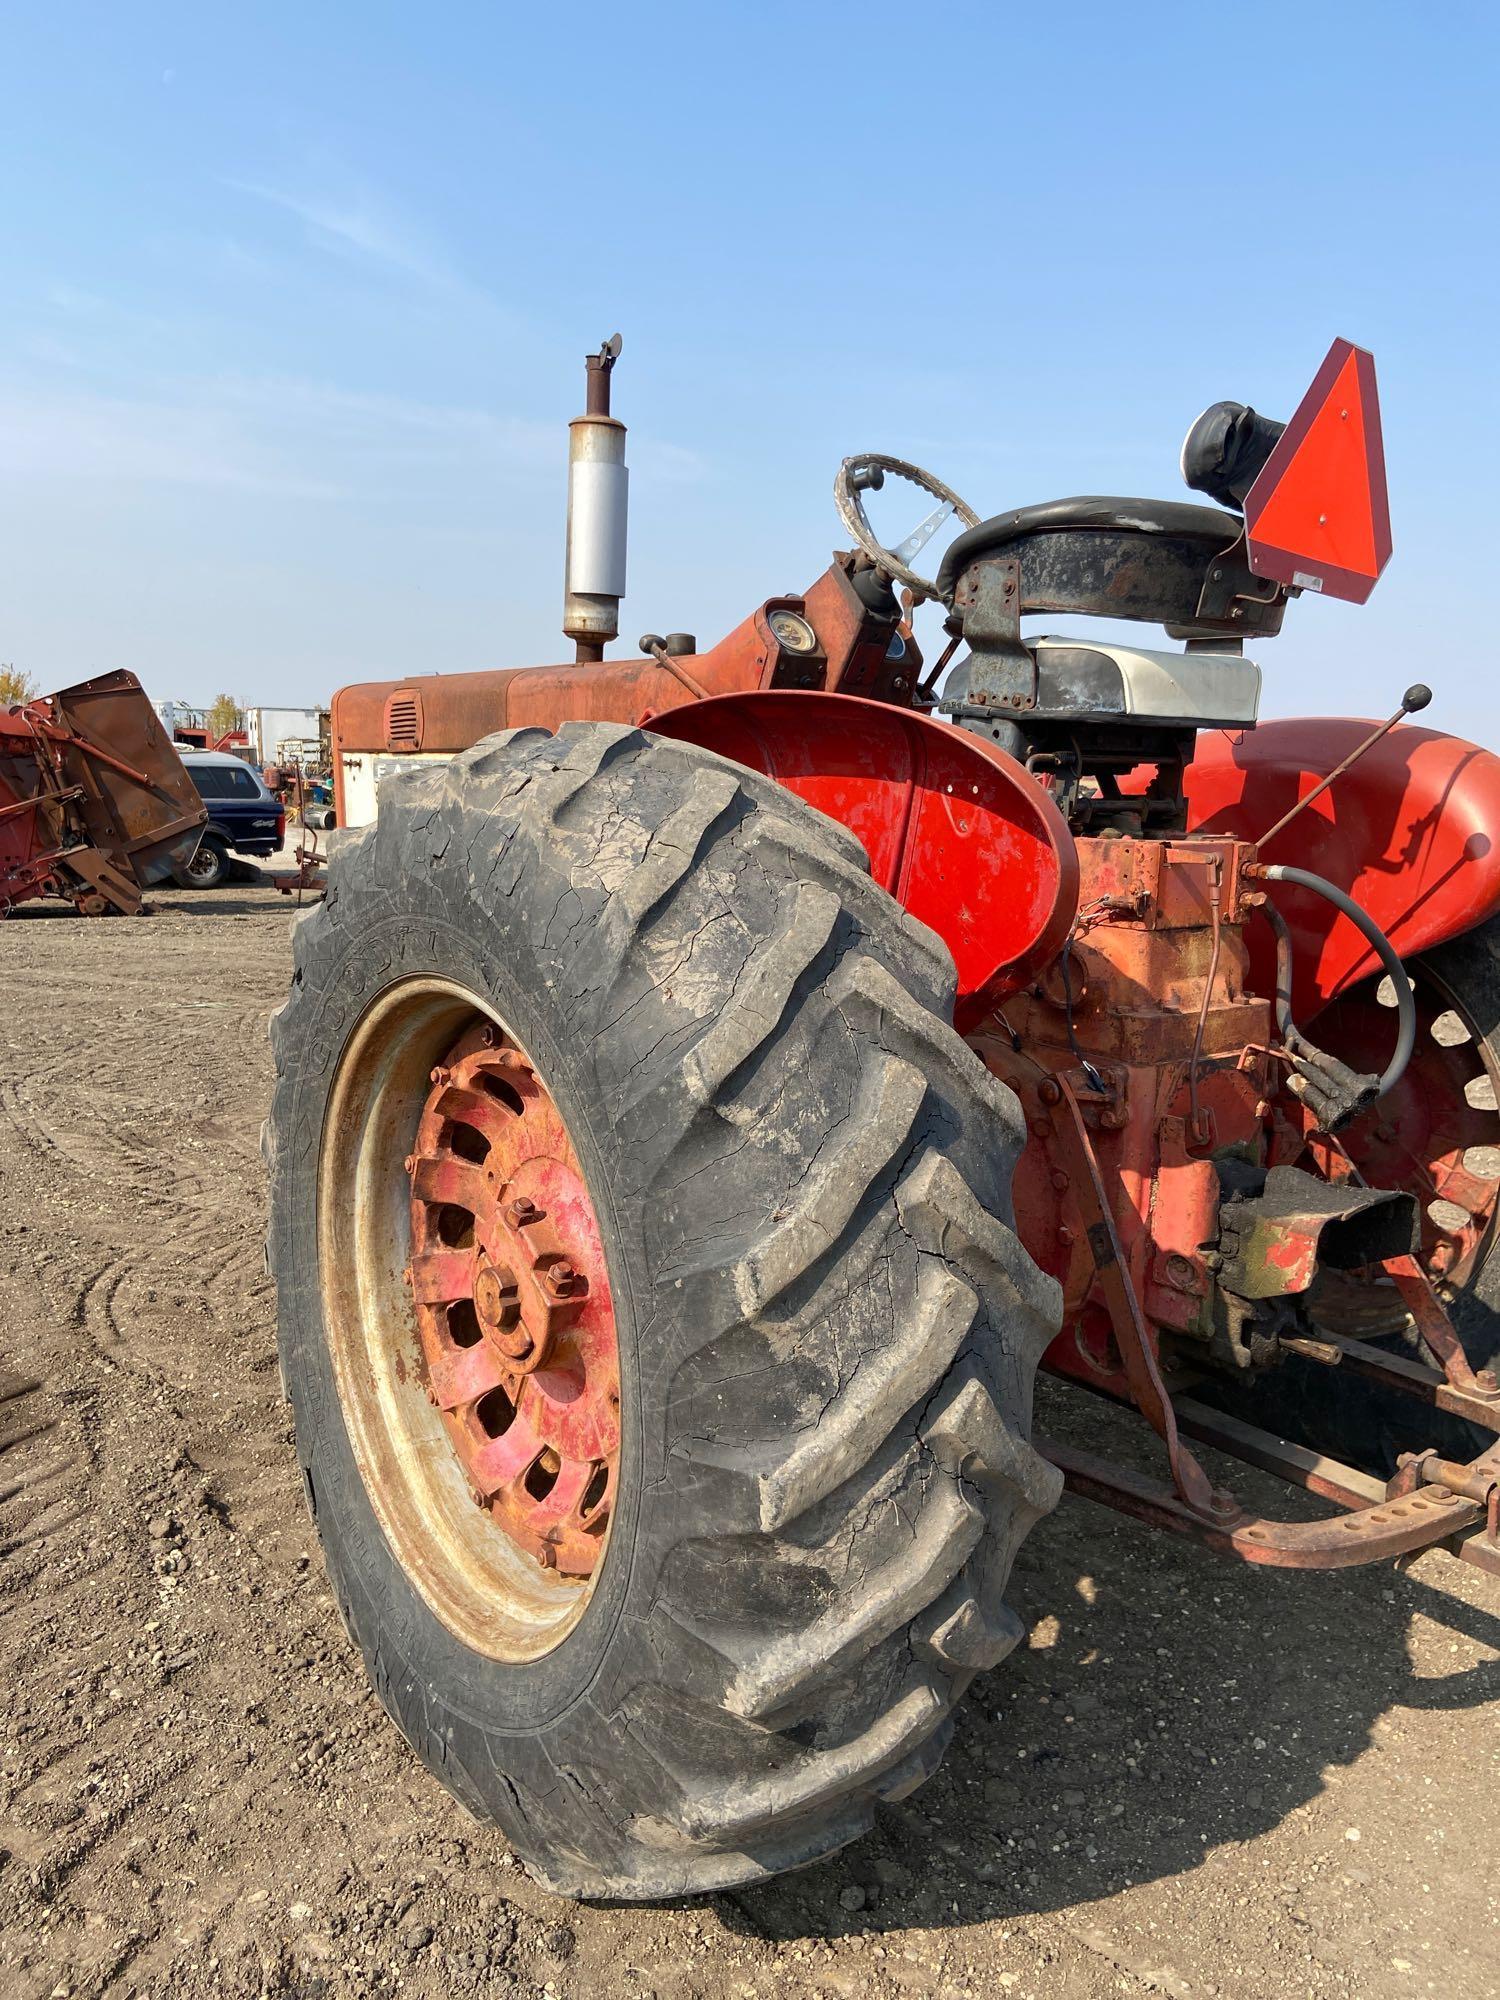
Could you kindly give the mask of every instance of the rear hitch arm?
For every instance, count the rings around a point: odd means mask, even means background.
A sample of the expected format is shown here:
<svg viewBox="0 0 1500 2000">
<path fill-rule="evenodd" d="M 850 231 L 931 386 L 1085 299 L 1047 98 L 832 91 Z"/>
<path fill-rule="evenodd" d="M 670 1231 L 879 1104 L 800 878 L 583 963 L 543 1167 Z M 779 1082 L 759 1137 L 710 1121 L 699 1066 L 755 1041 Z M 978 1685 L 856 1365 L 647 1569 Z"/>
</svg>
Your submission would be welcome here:
<svg viewBox="0 0 1500 2000">
<path fill-rule="evenodd" d="M 1287 1521 L 1240 1512 L 1232 1519 L 1215 1523 L 1196 1513 L 1170 1488 L 1102 1457 L 1053 1440 L 1035 1440 L 1042 1455 L 1063 1473 L 1068 1490 L 1156 1527 L 1188 1536 L 1214 1551 L 1259 1566 L 1301 1570 L 1342 1568 L 1413 1557 L 1435 1548 L 1500 1577 L 1500 1447 L 1492 1447 L 1469 1465 L 1454 1465 L 1431 1452 L 1408 1458 L 1388 1488 L 1353 1468 L 1304 1449 L 1216 1410 L 1185 1401 L 1178 1406 L 1179 1421 L 1197 1438 L 1336 1503 L 1347 1511 L 1309 1521 Z"/>
<path fill-rule="evenodd" d="M 1075 1182 L 1089 1244 L 1134 1402 L 1166 1445 L 1173 1483 L 1170 1488 L 1104 1458 L 1056 1441 L 1037 1440 L 1039 1450 L 1062 1472 L 1069 1490 L 1170 1531 L 1189 1535 L 1216 1551 L 1256 1565 L 1294 1569 L 1331 1569 L 1411 1557 L 1435 1546 L 1500 1576 L 1500 1441 L 1468 1466 L 1454 1465 L 1429 1452 L 1404 1464 L 1388 1488 L 1356 1470 L 1203 1405 L 1170 1397 L 1128 1269 L 1099 1166 L 1076 1095 L 1065 1076 L 1052 1075 L 1042 1085 L 1047 1101 L 1066 1109 L 1066 1146 L 1081 1170 Z M 1247 1513 L 1231 1493 L 1214 1486 L 1185 1441 L 1186 1434 L 1334 1502 L 1346 1511 L 1311 1521 L 1288 1521 Z M 1500 1396 L 1491 1396 L 1468 1368 L 1446 1314 L 1412 1258 L 1392 1258 L 1386 1265 L 1445 1372 L 1433 1379 L 1470 1408 L 1487 1406 L 1488 1427 L 1500 1431 Z M 1425 1387 L 1393 1377 L 1392 1385 L 1420 1395 Z M 1329 1343 L 1330 1353 L 1339 1358 L 1351 1342 Z"/>
</svg>

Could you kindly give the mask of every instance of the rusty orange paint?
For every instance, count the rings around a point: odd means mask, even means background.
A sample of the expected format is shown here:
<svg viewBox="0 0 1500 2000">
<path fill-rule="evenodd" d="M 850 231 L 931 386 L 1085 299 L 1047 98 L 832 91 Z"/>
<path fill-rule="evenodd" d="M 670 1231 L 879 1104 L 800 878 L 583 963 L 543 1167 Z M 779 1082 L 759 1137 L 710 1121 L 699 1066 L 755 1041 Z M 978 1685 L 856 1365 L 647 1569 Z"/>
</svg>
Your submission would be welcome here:
<svg viewBox="0 0 1500 2000">
<path fill-rule="evenodd" d="M 345 824 L 343 756 L 350 753 L 457 753 L 495 731 L 528 726 L 555 730 L 567 721 L 600 721 L 637 725 L 699 698 L 780 686 L 814 685 L 906 701 L 921 655 L 909 644 L 899 677 L 885 662 L 891 627 L 871 617 L 853 589 L 846 558 L 838 558 L 804 595 L 769 599 L 708 652 L 684 659 L 678 672 L 653 657 L 609 659 L 593 664 L 561 664 L 454 674 L 432 674 L 346 686 L 335 693 L 331 706 L 336 812 Z M 819 656 L 807 665 L 780 645 L 768 620 L 779 609 L 792 610 L 811 623 L 819 643 Z M 394 703 L 403 717 L 400 739 L 392 737 L 390 717 Z"/>
<path fill-rule="evenodd" d="M 1064 1287 L 1063 1330 L 1047 1352 L 1046 1367 L 1130 1400 L 1131 1393 L 1061 1136 L 1057 1106 L 1064 1077 L 1078 1100 L 1111 1198 L 1112 1216 L 1133 1286 L 1156 1340 L 1165 1332 L 1205 1339 L 1211 1322 L 1212 1282 L 1202 1252 L 1218 1238 L 1219 1183 L 1211 1155 L 1227 1147 L 1258 1142 L 1269 1081 L 1270 1004 L 1251 991 L 1239 895 L 1252 848 L 1233 841 L 1186 843 L 1123 839 L 1078 840 L 1079 908 L 1066 954 L 1067 978 L 1058 963 L 969 1039 L 985 1063 L 1015 1089 L 1027 1114 L 1028 1138 L 1013 1182 L 1017 1225 L 1029 1251 Z M 1216 857 L 1224 885 L 1220 951 L 1214 964 L 1205 889 L 1208 859 Z M 1198 1091 L 1203 1137 L 1192 1133 L 1189 1073 L 1200 1012 L 1203 1023 Z"/>
</svg>

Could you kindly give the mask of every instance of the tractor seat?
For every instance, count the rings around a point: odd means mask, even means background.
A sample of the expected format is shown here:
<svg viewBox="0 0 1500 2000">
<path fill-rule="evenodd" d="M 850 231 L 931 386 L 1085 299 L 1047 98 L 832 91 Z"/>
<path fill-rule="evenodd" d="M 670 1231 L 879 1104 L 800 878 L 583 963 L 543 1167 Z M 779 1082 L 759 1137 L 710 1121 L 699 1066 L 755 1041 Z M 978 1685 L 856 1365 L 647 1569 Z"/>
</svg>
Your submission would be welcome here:
<svg viewBox="0 0 1500 2000">
<path fill-rule="evenodd" d="M 1238 515 L 1194 503 L 1083 495 L 1020 508 L 985 520 L 957 537 L 947 551 L 936 579 L 940 596 L 951 605 L 960 580 L 975 561 L 1013 558 L 1020 563 L 1022 611 L 1061 611 L 1172 623 L 1195 616 L 1209 565 L 1239 540 L 1244 528 Z"/>
</svg>

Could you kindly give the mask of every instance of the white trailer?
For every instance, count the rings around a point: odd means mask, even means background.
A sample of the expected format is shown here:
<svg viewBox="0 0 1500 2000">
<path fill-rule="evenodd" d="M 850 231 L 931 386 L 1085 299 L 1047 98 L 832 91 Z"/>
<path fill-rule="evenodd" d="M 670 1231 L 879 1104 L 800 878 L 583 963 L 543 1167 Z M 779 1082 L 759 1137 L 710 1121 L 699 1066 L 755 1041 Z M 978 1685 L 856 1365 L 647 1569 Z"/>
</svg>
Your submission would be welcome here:
<svg viewBox="0 0 1500 2000">
<path fill-rule="evenodd" d="M 253 761 L 259 764 L 279 763 L 314 764 L 318 761 L 320 741 L 326 737 L 326 710 L 315 707 L 252 707 L 245 710 L 245 725 Z"/>
</svg>

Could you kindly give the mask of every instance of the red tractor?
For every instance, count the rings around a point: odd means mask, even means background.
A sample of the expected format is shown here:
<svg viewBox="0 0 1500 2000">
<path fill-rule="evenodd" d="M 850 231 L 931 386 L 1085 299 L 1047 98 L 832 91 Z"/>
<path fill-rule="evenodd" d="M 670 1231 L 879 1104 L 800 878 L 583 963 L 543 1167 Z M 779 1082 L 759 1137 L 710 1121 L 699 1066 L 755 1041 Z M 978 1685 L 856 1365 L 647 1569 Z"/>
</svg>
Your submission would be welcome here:
<svg viewBox="0 0 1500 2000">
<path fill-rule="evenodd" d="M 845 461 L 835 491 L 853 542 L 802 595 L 771 597 L 709 651 L 677 633 L 605 659 L 624 586 L 624 430 L 608 409 L 616 341 L 590 359 L 588 411 L 574 423 L 566 615 L 576 663 L 345 688 L 333 708 L 339 827 L 326 900 L 297 924 L 293 992 L 272 1026 L 278 1079 L 267 1135 L 282 1360 L 308 1493 L 342 1609 L 385 1704 L 429 1768 L 562 1893 L 647 1899 L 738 1884 L 827 1855 L 934 1771 L 960 1694 L 1021 1636 L 1003 1593 L 1017 1543 L 1067 1488 L 1248 1563 L 1301 1569 L 1393 1560 L 1431 1547 L 1500 1573 L 1495 1210 L 1500 1187 L 1500 762 L 1480 747 L 1406 723 L 1422 687 L 1382 726 L 1334 719 L 1256 724 L 1259 647 L 1301 590 L 1364 599 L 1391 548 L 1371 359 L 1339 342 L 1290 426 L 1222 403 L 1189 433 L 1183 472 L 1216 506 L 1088 496 L 980 518 L 926 472 L 878 455 Z M 1032 1434 L 1035 1369 L 1138 1412 L 1156 1435 L 1156 1475 Z M 875 540 L 865 496 L 897 474 L 928 490 L 937 510 L 897 549 Z M 1237 1457 L 1320 1497 L 1274 1519 L 1248 1509 L 1223 1467 Z M 1037 615 L 1164 626 L 1165 642 L 1022 632 Z M 910 615 L 927 598 L 943 607 L 948 644 L 928 667 Z M 939 525 L 963 523 L 931 580 L 910 567 Z"/>
</svg>

